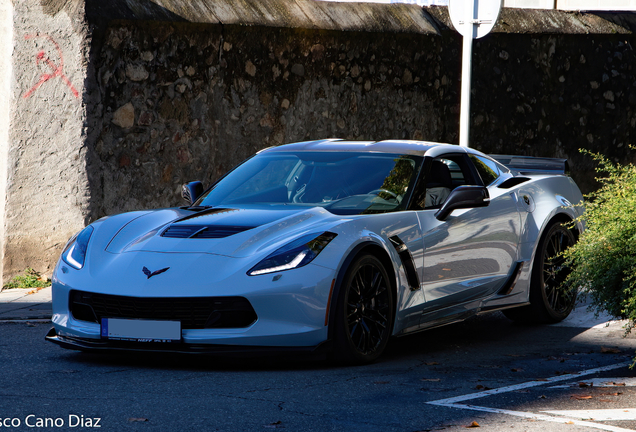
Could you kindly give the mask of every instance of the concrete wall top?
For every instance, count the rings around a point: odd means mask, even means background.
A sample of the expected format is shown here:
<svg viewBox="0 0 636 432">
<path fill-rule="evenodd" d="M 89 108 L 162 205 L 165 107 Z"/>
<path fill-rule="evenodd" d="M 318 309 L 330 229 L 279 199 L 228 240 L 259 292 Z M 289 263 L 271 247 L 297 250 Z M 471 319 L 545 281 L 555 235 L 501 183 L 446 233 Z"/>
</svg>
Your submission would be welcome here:
<svg viewBox="0 0 636 432">
<path fill-rule="evenodd" d="M 503 8 L 501 12 L 497 23 L 493 29 L 493 33 L 544 34 L 632 34 L 636 29 L 636 14 L 629 12 L 588 12 L 535 9 Z M 433 6 L 425 9 L 437 21 L 439 29 L 453 28 L 448 12 L 448 7 Z"/>
<path fill-rule="evenodd" d="M 183 21 L 199 23 L 297 28 L 352 31 L 392 32 L 430 34 L 438 33 L 431 19 L 419 6 L 410 4 L 343 3 L 319 2 L 311 0 L 126 0 L 104 2 L 100 0 L 91 0 L 86 2 L 89 17 L 112 19 L 122 18 L 127 19 Z"/>
<path fill-rule="evenodd" d="M 86 12 L 89 19 L 99 20 L 128 19 L 134 20 L 177 21 L 230 25 L 260 26 L 350 31 L 438 34 L 440 30 L 453 29 L 446 6 L 422 7 L 412 4 L 349 3 L 306 0 L 117 0 L 105 2 L 101 0 L 86 0 Z M 535 9 L 503 8 L 493 33 L 545 34 L 630 34 L 636 31 L 636 14 L 632 12 L 587 12 Z"/>
<path fill-rule="evenodd" d="M 439 34 L 440 30 L 453 29 L 446 6 L 421 7 L 414 4 L 347 3 L 309 0 L 117 0 L 105 2 L 101 0 L 86 0 L 86 13 L 90 20 L 109 20 L 120 19 L 162 21 L 179 21 L 215 24 L 297 28 L 329 30 L 401 33 Z M 588 12 L 536 9 L 503 8 L 493 33 L 545 34 L 630 34 L 636 31 L 636 14 L 632 12 Z"/>
</svg>

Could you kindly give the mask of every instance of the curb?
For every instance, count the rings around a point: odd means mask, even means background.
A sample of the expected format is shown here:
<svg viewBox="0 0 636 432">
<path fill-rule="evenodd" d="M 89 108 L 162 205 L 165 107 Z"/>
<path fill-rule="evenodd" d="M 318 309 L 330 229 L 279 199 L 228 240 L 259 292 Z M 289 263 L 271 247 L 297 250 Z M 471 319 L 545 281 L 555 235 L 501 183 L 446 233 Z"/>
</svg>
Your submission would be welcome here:
<svg viewBox="0 0 636 432">
<path fill-rule="evenodd" d="M 52 306 L 51 287 L 38 289 L 26 288 L 4 289 L 0 294 L 0 322 L 14 322 L 40 320 L 50 321 L 52 313 Z"/>
</svg>

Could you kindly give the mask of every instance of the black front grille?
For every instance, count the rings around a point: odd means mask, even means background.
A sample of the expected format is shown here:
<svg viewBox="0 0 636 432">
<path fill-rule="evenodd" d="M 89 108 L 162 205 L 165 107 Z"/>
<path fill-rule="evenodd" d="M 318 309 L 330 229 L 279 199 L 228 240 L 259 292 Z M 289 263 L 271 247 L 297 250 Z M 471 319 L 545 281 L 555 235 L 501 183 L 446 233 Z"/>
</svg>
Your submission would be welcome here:
<svg viewBox="0 0 636 432">
<path fill-rule="evenodd" d="M 224 238 L 253 228 L 254 227 L 234 226 L 218 226 L 214 225 L 210 226 L 200 225 L 189 225 L 173 224 L 164 231 L 161 235 L 162 237 L 173 238 L 192 238 L 209 239 Z"/>
<path fill-rule="evenodd" d="M 256 321 L 257 316 L 249 301 L 243 297 L 236 296 L 228 297 L 179 297 L 175 298 L 143 297 L 132 297 L 91 293 L 72 290 L 70 294 L 70 309 L 74 318 L 78 320 L 100 323 L 102 318 L 118 318 L 164 320 L 173 320 L 180 321 L 182 329 L 227 328 L 244 328 Z"/>
</svg>

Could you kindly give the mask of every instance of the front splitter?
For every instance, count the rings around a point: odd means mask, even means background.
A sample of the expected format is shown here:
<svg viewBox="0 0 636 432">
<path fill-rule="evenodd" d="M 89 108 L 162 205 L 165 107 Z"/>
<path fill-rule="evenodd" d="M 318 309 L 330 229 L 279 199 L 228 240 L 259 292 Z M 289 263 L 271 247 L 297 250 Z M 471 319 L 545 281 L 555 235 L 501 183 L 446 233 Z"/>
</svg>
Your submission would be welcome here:
<svg viewBox="0 0 636 432">
<path fill-rule="evenodd" d="M 168 343 L 144 342 L 116 341 L 112 340 L 76 338 L 58 335 L 53 326 L 45 337 L 45 340 L 58 345 L 66 349 L 84 351 L 125 351 L 148 352 L 179 353 L 245 357 L 254 355 L 265 356 L 274 356 L 289 353 L 305 354 L 311 356 L 323 356 L 332 350 L 331 341 L 327 340 L 315 346 L 305 347 L 286 347 L 252 346 L 180 343 L 178 342 Z"/>
</svg>

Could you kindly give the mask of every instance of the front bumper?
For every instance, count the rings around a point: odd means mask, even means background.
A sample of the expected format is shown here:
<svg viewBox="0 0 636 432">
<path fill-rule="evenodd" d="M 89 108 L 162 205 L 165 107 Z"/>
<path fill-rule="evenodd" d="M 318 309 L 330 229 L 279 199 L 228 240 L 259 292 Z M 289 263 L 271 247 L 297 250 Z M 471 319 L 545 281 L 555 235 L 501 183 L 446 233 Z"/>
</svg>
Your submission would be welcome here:
<svg viewBox="0 0 636 432">
<path fill-rule="evenodd" d="M 80 271 L 65 267 L 63 262 L 58 263 L 53 279 L 53 309 L 52 322 L 56 333 L 47 340 L 84 349 L 119 348 L 119 344 L 101 337 L 100 324 L 73 315 L 70 310 L 69 297 L 72 291 L 145 299 L 150 298 L 177 299 L 204 297 L 242 297 L 249 300 L 258 318 L 248 327 L 224 328 L 192 328 L 182 327 L 181 342 L 178 347 L 152 347 L 144 343 L 134 348 L 141 350 L 171 350 L 181 352 L 226 350 L 228 346 L 248 347 L 297 347 L 309 351 L 328 339 L 326 311 L 335 270 L 311 264 L 301 268 L 280 273 L 247 277 L 246 272 L 253 263 L 227 257 L 215 256 L 211 257 L 198 254 L 166 254 L 139 252 L 118 258 L 105 269 L 103 265 L 96 269 L 86 268 Z M 148 279 L 139 269 L 151 262 L 153 268 L 171 267 L 169 271 Z M 126 316 L 114 315 L 121 318 L 162 320 L 167 318 L 149 315 L 137 316 L 133 312 Z"/>
<path fill-rule="evenodd" d="M 293 353 L 314 356 L 325 355 L 332 350 L 332 343 L 328 339 L 315 346 L 301 347 L 277 347 L 203 344 L 169 343 L 148 343 L 117 341 L 71 337 L 59 335 L 53 326 L 44 339 L 66 349 L 84 351 L 94 351 L 153 352 L 200 354 L 239 357 L 249 357 L 255 354 L 265 356 Z"/>
</svg>

